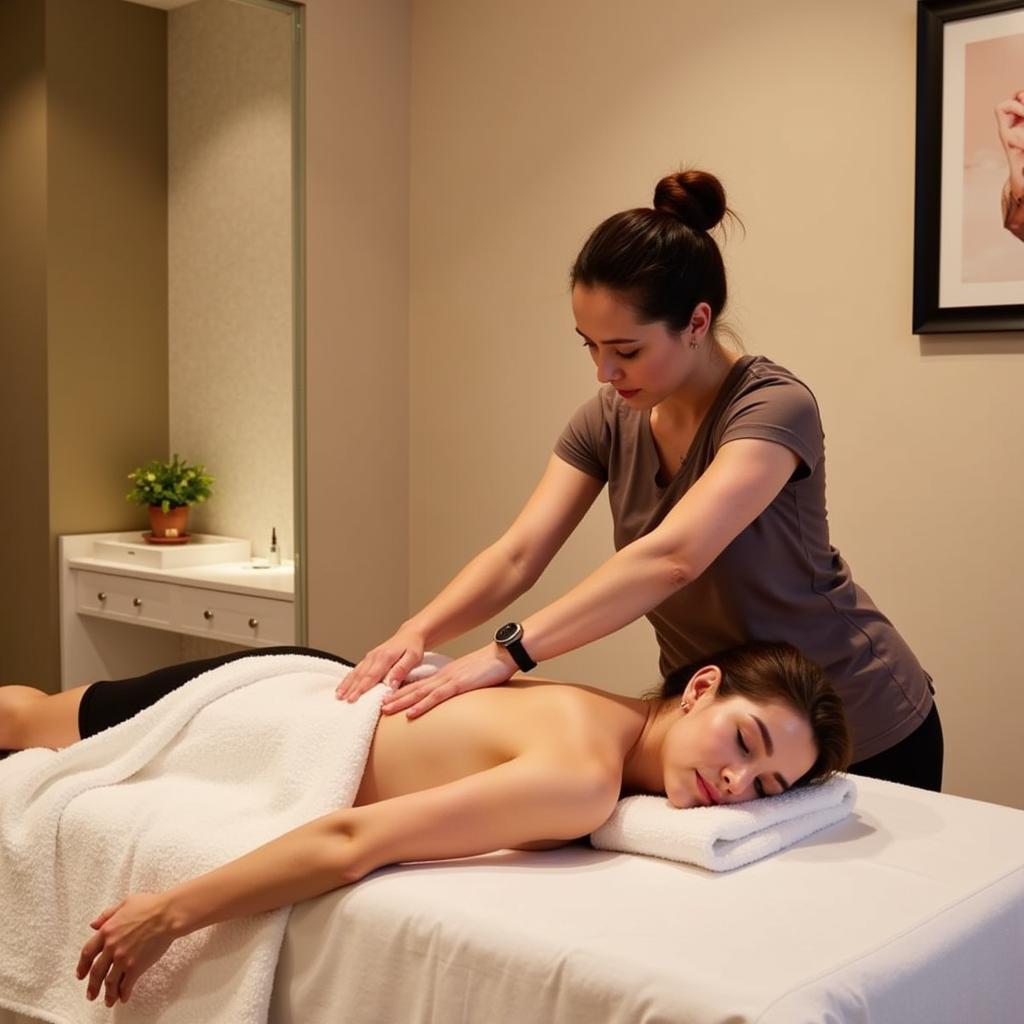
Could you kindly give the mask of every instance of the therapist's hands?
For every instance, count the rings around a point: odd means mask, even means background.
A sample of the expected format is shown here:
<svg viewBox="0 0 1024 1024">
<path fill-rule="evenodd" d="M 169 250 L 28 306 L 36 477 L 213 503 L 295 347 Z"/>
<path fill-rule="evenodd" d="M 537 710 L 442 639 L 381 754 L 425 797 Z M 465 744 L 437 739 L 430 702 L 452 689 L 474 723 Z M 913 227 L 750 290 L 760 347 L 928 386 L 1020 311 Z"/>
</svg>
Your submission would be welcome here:
<svg viewBox="0 0 1024 1024">
<path fill-rule="evenodd" d="M 342 680 L 336 691 L 338 698 L 353 702 L 364 693 L 382 681 L 390 687 L 400 686 L 414 668 L 420 665 L 424 656 L 425 639 L 422 634 L 407 626 L 403 626 L 391 637 L 370 651 Z"/>
<path fill-rule="evenodd" d="M 450 662 L 428 676 L 395 690 L 384 699 L 381 710 L 385 714 L 394 714 L 405 710 L 411 720 L 451 697 L 471 690 L 504 683 L 516 672 L 517 666 L 509 654 L 494 643 Z"/>
</svg>

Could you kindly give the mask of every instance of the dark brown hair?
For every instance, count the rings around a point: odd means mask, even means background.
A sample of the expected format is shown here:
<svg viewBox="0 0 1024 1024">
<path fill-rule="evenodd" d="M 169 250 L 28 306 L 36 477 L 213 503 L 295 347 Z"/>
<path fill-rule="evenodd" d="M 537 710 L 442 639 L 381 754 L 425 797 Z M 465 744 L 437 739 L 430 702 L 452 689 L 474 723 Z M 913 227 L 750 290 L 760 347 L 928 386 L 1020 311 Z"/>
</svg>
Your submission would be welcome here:
<svg viewBox="0 0 1024 1024">
<path fill-rule="evenodd" d="M 571 285 L 602 286 L 622 294 L 634 309 L 641 323 L 664 322 L 673 332 L 685 330 L 699 301 L 710 304 L 713 328 L 727 301 L 725 270 L 719 247 L 709 233 L 727 214 L 736 217 L 727 206 L 724 189 L 715 175 L 697 170 L 685 170 L 662 178 L 655 190 L 653 207 L 627 210 L 607 218 L 591 234 L 576 259 L 570 275 Z"/>
<path fill-rule="evenodd" d="M 821 668 L 789 643 L 752 643 L 719 652 L 698 663 L 675 669 L 665 678 L 657 696 L 662 699 L 673 698 L 682 694 L 693 675 L 702 668 L 714 665 L 722 672 L 715 699 L 738 695 L 762 704 L 779 704 L 789 707 L 806 720 L 811 728 L 818 755 L 811 769 L 793 785 L 798 786 L 825 780 L 848 767 L 852 752 L 851 742 L 841 700 Z"/>
</svg>

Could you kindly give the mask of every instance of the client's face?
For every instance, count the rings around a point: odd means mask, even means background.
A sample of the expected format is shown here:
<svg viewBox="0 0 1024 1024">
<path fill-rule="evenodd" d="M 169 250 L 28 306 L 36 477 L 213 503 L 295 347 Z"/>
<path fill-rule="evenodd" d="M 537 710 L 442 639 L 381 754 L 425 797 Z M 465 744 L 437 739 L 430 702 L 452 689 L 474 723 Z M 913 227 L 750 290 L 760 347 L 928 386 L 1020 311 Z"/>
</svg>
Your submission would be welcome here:
<svg viewBox="0 0 1024 1024">
<path fill-rule="evenodd" d="M 757 703 L 740 696 L 716 698 L 714 684 L 684 696 L 689 708 L 673 707 L 676 720 L 669 726 L 661 753 L 666 794 L 671 803 L 680 808 L 739 802 L 784 792 L 813 766 L 817 753 L 810 726 L 798 713 L 783 705 Z"/>
</svg>

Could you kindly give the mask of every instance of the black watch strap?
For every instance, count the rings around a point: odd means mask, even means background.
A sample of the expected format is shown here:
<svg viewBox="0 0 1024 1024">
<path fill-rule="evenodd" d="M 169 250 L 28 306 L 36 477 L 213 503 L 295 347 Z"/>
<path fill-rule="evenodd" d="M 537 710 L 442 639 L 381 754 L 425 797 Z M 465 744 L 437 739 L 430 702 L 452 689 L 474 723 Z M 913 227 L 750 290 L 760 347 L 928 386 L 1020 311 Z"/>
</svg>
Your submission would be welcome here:
<svg viewBox="0 0 1024 1024">
<path fill-rule="evenodd" d="M 521 671 L 528 672 L 536 667 L 536 663 L 529 655 L 522 643 L 523 629 L 521 623 L 511 622 L 498 628 L 493 640 L 508 651 Z"/>
</svg>

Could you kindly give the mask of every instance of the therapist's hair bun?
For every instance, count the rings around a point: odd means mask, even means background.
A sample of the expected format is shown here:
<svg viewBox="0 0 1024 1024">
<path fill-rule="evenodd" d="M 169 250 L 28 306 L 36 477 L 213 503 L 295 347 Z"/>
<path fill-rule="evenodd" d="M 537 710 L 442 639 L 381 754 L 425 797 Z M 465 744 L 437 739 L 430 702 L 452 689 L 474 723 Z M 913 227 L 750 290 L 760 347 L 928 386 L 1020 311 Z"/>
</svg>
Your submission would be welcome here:
<svg viewBox="0 0 1024 1024">
<path fill-rule="evenodd" d="M 722 221 L 728 209 L 724 189 L 719 179 L 712 174 L 698 170 L 684 170 L 660 179 L 655 190 L 653 204 L 655 210 L 672 215 L 692 229 L 700 231 L 709 231 Z"/>
<path fill-rule="evenodd" d="M 722 257 L 715 236 L 709 233 L 726 215 L 739 221 L 726 205 L 724 189 L 716 176 L 700 170 L 683 170 L 662 178 L 655 191 L 654 206 L 624 210 L 607 218 L 593 230 L 577 256 L 570 275 L 571 286 L 606 287 L 623 297 L 633 307 L 640 323 L 663 322 L 673 333 L 688 330 L 697 303 L 706 302 L 711 310 L 713 332 L 727 301 L 727 285 Z"/>
</svg>

